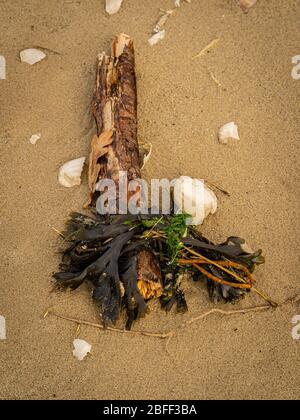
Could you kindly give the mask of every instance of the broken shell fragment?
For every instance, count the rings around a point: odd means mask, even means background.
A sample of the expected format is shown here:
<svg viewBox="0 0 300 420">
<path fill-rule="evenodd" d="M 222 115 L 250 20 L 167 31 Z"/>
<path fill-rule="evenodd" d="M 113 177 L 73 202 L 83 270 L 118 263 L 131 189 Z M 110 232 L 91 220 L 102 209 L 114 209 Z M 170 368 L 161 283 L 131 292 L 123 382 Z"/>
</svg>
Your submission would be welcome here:
<svg viewBox="0 0 300 420">
<path fill-rule="evenodd" d="M 28 49 L 21 51 L 20 56 L 21 61 L 31 65 L 33 65 L 46 58 L 46 54 L 43 52 L 37 49 Z"/>
<path fill-rule="evenodd" d="M 233 122 L 231 122 L 226 124 L 220 128 L 218 137 L 221 144 L 227 144 L 229 139 L 237 140 L 241 140 L 240 139 L 238 131 L 238 126 Z"/>
<path fill-rule="evenodd" d="M 247 13 L 251 7 L 253 7 L 257 2 L 257 0 L 237 0 L 238 5 L 239 5 L 244 12 Z"/>
<path fill-rule="evenodd" d="M 92 346 L 90 344 L 83 340 L 79 339 L 75 339 L 73 343 L 74 348 L 73 353 L 74 357 L 76 357 L 79 361 L 83 361 L 87 354 L 91 352 L 91 350 Z"/>
<path fill-rule="evenodd" d="M 161 31 L 167 22 L 170 17 L 171 17 L 174 12 L 174 10 L 169 10 L 165 12 L 164 13 L 164 14 L 160 16 L 160 17 L 153 31 L 153 33 L 157 33 Z"/>
<path fill-rule="evenodd" d="M 148 162 L 152 154 L 153 146 L 151 143 L 145 143 L 141 142 L 140 144 L 139 142 L 140 163 L 141 170 L 143 170 Z"/>
<path fill-rule="evenodd" d="M 157 44 L 157 43 L 165 38 L 166 31 L 165 30 L 161 30 L 150 37 L 148 41 L 151 47 L 152 46 L 153 46 Z"/>
<path fill-rule="evenodd" d="M 184 212 L 190 215 L 192 219 L 190 222 L 194 225 L 201 225 L 204 221 L 204 219 L 210 215 L 216 213 L 218 206 L 217 198 L 213 191 L 207 187 L 203 180 L 195 179 L 185 176 L 183 176 L 176 180 L 174 187 L 174 201 L 176 212 Z"/>
<path fill-rule="evenodd" d="M 123 0 L 106 0 L 106 12 L 111 15 L 116 14 L 119 10 L 122 4 Z"/>
<path fill-rule="evenodd" d="M 63 186 L 69 188 L 73 187 L 74 186 L 79 186 L 81 183 L 81 176 L 86 158 L 82 156 L 82 158 L 75 159 L 65 163 L 66 164 L 62 165 L 59 171 L 59 183 Z"/>
<path fill-rule="evenodd" d="M 0 315 L 0 340 L 6 340 L 6 321 L 4 317 Z"/>
<path fill-rule="evenodd" d="M 29 138 L 29 142 L 33 145 L 35 145 L 36 144 L 39 139 L 40 141 L 41 135 L 39 132 L 38 134 L 36 134 L 32 135 L 30 139 Z"/>
<path fill-rule="evenodd" d="M 181 0 L 175 0 L 175 7 L 180 7 L 181 5 Z M 191 0 L 186 0 L 184 1 L 190 4 L 191 2 Z"/>
</svg>

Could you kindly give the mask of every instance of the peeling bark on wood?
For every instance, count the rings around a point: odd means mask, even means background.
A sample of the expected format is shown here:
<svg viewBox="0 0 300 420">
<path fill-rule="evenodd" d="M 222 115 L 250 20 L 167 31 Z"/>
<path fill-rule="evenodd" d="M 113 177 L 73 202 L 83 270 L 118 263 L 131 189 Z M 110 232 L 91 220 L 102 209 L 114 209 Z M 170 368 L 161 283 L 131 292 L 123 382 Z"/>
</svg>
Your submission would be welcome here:
<svg viewBox="0 0 300 420">
<path fill-rule="evenodd" d="M 120 171 L 127 171 L 128 182 L 140 177 L 140 161 L 137 134 L 137 97 L 134 48 L 132 39 L 124 33 L 113 39 L 111 57 L 102 52 L 98 57 L 96 88 L 92 106 L 92 110 L 97 126 L 97 135 L 92 140 L 89 167 L 89 185 L 90 195 L 87 206 L 93 203 L 97 197 L 96 186 L 99 180 L 105 178 L 112 179 L 118 188 Z"/>
<path fill-rule="evenodd" d="M 138 287 L 141 294 L 145 300 L 162 296 L 162 275 L 159 263 L 155 255 L 151 251 L 145 250 L 139 251 L 138 258 L 137 268 L 138 272 Z"/>
</svg>

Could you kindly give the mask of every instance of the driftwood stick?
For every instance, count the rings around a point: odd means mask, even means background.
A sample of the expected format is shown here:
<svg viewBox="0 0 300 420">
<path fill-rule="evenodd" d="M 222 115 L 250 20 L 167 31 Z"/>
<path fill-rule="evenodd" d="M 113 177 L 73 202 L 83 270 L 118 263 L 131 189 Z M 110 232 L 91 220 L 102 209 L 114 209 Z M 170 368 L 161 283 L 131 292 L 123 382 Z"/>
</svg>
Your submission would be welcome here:
<svg viewBox="0 0 300 420">
<path fill-rule="evenodd" d="M 118 189 L 120 177 L 120 171 L 126 171 L 128 182 L 140 177 L 140 161 L 137 134 L 137 91 L 135 69 L 135 58 L 133 40 L 125 34 L 121 34 L 112 41 L 112 49 L 110 57 L 104 53 L 98 56 L 96 87 L 92 106 L 92 110 L 97 126 L 97 134 L 92 138 L 89 167 L 89 184 L 90 196 L 86 206 L 94 202 L 97 182 L 104 178 L 114 180 Z"/>
</svg>

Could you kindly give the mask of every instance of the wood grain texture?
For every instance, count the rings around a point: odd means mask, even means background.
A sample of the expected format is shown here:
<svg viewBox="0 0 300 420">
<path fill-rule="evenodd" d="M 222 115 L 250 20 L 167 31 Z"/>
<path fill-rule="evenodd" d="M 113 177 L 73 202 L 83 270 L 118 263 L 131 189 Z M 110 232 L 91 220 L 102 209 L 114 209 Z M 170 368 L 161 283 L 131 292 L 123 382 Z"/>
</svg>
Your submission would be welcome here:
<svg viewBox="0 0 300 420">
<path fill-rule="evenodd" d="M 98 56 L 96 87 L 92 106 L 92 110 L 97 126 L 97 135 L 92 138 L 89 168 L 89 185 L 90 195 L 87 205 L 93 204 L 97 195 L 96 190 L 97 182 L 101 179 L 106 178 L 114 180 L 118 188 L 120 171 L 127 171 L 128 182 L 140 177 L 140 161 L 137 134 L 137 90 L 135 70 L 135 57 L 133 41 L 129 36 L 122 34 L 112 40 L 112 46 L 111 57 L 103 53 Z"/>
</svg>

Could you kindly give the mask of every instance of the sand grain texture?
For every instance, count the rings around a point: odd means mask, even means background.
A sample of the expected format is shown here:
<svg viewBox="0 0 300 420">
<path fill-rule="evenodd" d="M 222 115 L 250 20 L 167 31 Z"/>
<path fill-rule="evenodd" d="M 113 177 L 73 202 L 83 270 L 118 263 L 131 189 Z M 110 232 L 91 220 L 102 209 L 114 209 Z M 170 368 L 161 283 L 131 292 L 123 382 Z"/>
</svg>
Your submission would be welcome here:
<svg viewBox="0 0 300 420">
<path fill-rule="evenodd" d="M 160 7 L 168 9 L 174 0 L 126 0 L 118 14 L 110 18 L 105 14 L 102 0 L 62 1 L 0 0 L 0 52 L 7 60 L 7 80 L 0 80 L 0 237 L 1 257 L 0 312 L 7 320 L 7 340 L 0 343 L 0 398 L 34 399 L 151 398 L 173 399 L 180 398 L 285 398 L 300 398 L 300 344 L 291 339 L 292 317 L 300 312 L 300 307 L 288 305 L 272 312 L 225 318 L 214 316 L 190 327 L 171 342 L 170 349 L 175 355 L 171 361 L 160 340 L 144 337 L 121 336 L 84 327 L 80 337 L 93 345 L 92 356 L 80 363 L 72 357 L 72 347 L 76 326 L 55 318 L 42 319 L 43 310 L 52 306 L 59 313 L 96 322 L 98 317 L 85 287 L 72 294 L 51 294 L 51 274 L 57 269 L 59 240 L 51 228 L 61 229 L 69 210 L 80 210 L 87 193 L 87 175 L 80 187 L 68 190 L 60 187 L 57 181 L 58 168 L 66 161 L 87 154 L 94 125 L 89 108 L 94 87 L 96 55 L 105 49 L 108 53 L 112 37 L 123 31 L 135 38 L 139 103 L 139 138 L 153 144 L 153 153 L 145 172 L 146 178 L 187 175 L 207 179 L 231 192 L 230 198 L 218 194 L 220 205 L 218 213 L 207 221 L 203 229 L 205 234 L 218 242 L 233 234 L 245 237 L 253 247 L 263 247 L 268 262 L 257 271 L 258 285 L 280 302 L 299 291 L 299 114 L 300 82 L 291 78 L 291 58 L 300 53 L 299 30 L 300 4 L 298 0 L 260 0 L 248 15 L 244 15 L 233 0 L 195 0 L 190 5 L 185 3 L 168 22 L 166 38 L 152 49 L 147 42 Z M 187 296 L 190 309 L 188 315 L 163 314 L 154 304 L 150 315 L 136 325 L 137 329 L 172 330 L 184 320 L 212 308 L 202 285 L 188 285 Z M 239 125 L 241 139 L 240 143 L 223 146 L 217 142 L 218 127 L 233 120 Z M 33 67 L 20 63 L 18 56 L 20 50 L 32 47 L 47 48 L 47 58 Z M 215 38 L 220 38 L 219 45 L 200 59 L 191 59 Z M 43 135 L 34 148 L 27 140 L 36 131 Z M 249 306 L 262 303 L 252 294 L 242 305 Z M 221 84 L 221 89 L 211 78 L 210 71 Z"/>
</svg>

